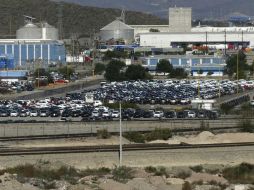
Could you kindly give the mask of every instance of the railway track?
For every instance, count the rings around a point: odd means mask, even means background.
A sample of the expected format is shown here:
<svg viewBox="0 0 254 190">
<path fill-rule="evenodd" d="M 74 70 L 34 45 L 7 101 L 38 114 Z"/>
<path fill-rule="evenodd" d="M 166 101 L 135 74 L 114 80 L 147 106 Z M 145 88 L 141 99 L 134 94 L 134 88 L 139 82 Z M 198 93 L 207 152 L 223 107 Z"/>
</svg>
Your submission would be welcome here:
<svg viewBox="0 0 254 190">
<path fill-rule="evenodd" d="M 102 146 L 81 146 L 69 147 L 71 146 L 63 147 L 54 147 L 20 148 L 10 148 L 4 147 L 0 148 L 0 156 L 8 156 L 31 155 L 54 154 L 64 154 L 81 153 L 104 152 L 118 152 L 119 150 L 119 146 L 117 145 L 104 145 Z M 214 148 L 222 148 L 254 146 L 254 142 L 247 142 L 243 143 L 234 143 L 212 144 L 198 144 L 200 145 L 188 144 L 173 145 L 165 144 L 133 144 L 123 145 L 123 151 L 145 151 L 162 150 L 183 149 Z"/>
</svg>

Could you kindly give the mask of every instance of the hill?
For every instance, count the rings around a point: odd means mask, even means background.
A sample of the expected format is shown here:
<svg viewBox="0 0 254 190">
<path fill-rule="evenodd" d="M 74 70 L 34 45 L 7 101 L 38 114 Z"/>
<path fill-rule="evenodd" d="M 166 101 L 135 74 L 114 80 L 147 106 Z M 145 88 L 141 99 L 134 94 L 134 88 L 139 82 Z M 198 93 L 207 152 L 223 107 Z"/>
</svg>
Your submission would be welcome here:
<svg viewBox="0 0 254 190">
<path fill-rule="evenodd" d="M 58 18 L 58 7 L 59 7 L 57 3 L 49 0 L 1 0 L 0 10 L 1 8 L 0 14 L 1 18 L 0 23 L 1 24 L 0 31 L 0 36 L 7 38 L 10 38 L 9 34 L 10 35 L 14 36 L 17 29 L 24 24 L 23 15 L 28 15 L 37 18 L 37 22 L 46 20 L 51 25 L 57 26 Z M 81 6 L 77 4 L 65 3 L 63 5 L 63 21 L 65 38 L 69 36 L 74 33 L 81 37 L 84 36 L 89 36 L 93 31 L 97 31 L 104 26 L 113 21 L 116 17 L 120 16 L 121 12 L 119 9 L 87 7 L 88 6 Z M 167 21 L 152 15 L 131 11 L 127 11 L 127 24 L 166 24 Z"/>
<path fill-rule="evenodd" d="M 193 18 L 199 19 L 202 18 L 208 18 L 206 19 L 213 18 L 222 18 L 235 12 L 239 12 L 243 14 L 249 15 L 253 15 L 254 0 L 212 0 L 137 0 L 91 0 L 63 0 L 66 1 L 76 3 L 83 5 L 86 5 L 100 7 L 120 8 L 124 7 L 128 10 L 132 10 L 146 12 L 166 18 L 168 14 L 168 7 L 180 6 L 185 7 L 193 7 Z"/>
</svg>

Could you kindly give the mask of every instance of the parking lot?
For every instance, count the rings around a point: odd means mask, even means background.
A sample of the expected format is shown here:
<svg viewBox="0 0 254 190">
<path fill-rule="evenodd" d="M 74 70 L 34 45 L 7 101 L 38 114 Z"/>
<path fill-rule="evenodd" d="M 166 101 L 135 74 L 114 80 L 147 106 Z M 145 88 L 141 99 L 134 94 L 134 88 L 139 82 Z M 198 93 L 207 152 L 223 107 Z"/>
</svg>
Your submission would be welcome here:
<svg viewBox="0 0 254 190">
<path fill-rule="evenodd" d="M 44 120 L 69 120 L 77 121 L 100 120 L 113 120 L 120 117 L 120 113 L 119 109 L 111 109 L 103 104 L 106 102 L 108 106 L 111 103 L 116 103 L 120 101 L 124 104 L 126 103 L 137 105 L 153 105 L 157 104 L 164 105 L 176 105 L 185 106 L 190 104 L 191 100 L 199 97 L 203 99 L 213 99 L 227 95 L 234 95 L 238 92 L 247 91 L 253 89 L 254 85 L 254 81 L 248 81 L 240 80 L 237 86 L 237 82 L 228 80 L 218 81 L 210 79 L 212 80 L 170 80 L 130 81 L 120 82 L 102 83 L 101 87 L 94 89 L 88 89 L 72 93 L 68 93 L 63 97 L 52 97 L 39 100 L 18 100 L 14 101 L 8 100 L 4 100 L 0 102 L 0 120 Z M 180 110 L 146 109 L 140 109 L 124 108 L 121 113 L 123 120 L 138 120 L 141 118 L 145 119 L 184 118 L 204 118 L 215 119 L 219 117 L 220 115 L 218 111 L 197 110 L 191 109 Z M 86 103 L 86 94 L 93 94 L 94 103 Z"/>
</svg>

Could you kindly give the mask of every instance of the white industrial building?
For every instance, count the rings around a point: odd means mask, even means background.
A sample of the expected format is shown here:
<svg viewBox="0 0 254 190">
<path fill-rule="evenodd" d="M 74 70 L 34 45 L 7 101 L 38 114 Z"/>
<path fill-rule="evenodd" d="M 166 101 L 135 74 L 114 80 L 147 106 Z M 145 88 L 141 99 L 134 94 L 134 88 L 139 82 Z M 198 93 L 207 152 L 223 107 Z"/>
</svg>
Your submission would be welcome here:
<svg viewBox="0 0 254 190">
<path fill-rule="evenodd" d="M 169 25 L 131 25 L 134 30 L 135 38 L 140 41 L 140 46 L 145 47 L 165 48 L 172 47 L 179 47 L 182 43 L 195 45 L 206 45 L 211 44 L 220 45 L 220 47 L 228 49 L 228 45 L 230 44 L 234 47 L 238 48 L 239 46 L 246 47 L 254 47 L 254 27 L 214 27 L 204 26 L 192 27 L 192 8 L 179 8 L 175 7 L 173 8 L 169 8 Z M 150 32 L 151 29 L 155 29 L 160 32 Z"/>
<path fill-rule="evenodd" d="M 202 45 L 209 44 L 225 44 L 226 47 L 228 43 L 229 44 L 235 44 L 233 45 L 237 46 L 240 44 L 244 46 L 247 46 L 254 47 L 254 31 L 247 32 L 237 31 L 235 32 L 202 32 L 174 33 L 148 33 L 140 34 L 140 46 L 149 47 L 155 47 L 160 48 L 173 47 L 178 45 L 179 44 L 184 43 L 193 44 L 197 43 Z"/>
</svg>

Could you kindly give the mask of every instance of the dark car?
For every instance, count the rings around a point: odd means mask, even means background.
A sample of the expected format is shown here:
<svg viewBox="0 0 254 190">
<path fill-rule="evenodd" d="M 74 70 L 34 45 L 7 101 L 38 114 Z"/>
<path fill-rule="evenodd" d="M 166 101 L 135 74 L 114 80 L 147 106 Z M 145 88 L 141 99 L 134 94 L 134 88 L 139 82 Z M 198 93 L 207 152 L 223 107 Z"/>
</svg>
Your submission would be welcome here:
<svg viewBox="0 0 254 190">
<path fill-rule="evenodd" d="M 177 118 L 185 118 L 186 116 L 185 112 L 184 111 L 180 111 L 178 112 L 177 113 Z"/>
<path fill-rule="evenodd" d="M 72 111 L 72 112 L 71 116 L 74 117 L 80 117 L 82 113 L 81 110 L 76 110 Z"/>
<path fill-rule="evenodd" d="M 51 117 L 59 117 L 61 115 L 59 110 L 52 110 L 50 114 Z"/>
<path fill-rule="evenodd" d="M 152 118 L 153 117 L 153 113 L 150 111 L 145 111 L 143 114 L 143 118 Z"/>
<path fill-rule="evenodd" d="M 64 110 L 61 115 L 63 117 L 70 117 L 71 115 L 71 111 L 69 110 Z"/>
<path fill-rule="evenodd" d="M 164 117 L 167 118 L 175 118 L 176 116 L 176 115 L 175 111 L 168 111 L 164 113 Z"/>
</svg>

